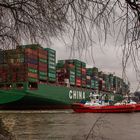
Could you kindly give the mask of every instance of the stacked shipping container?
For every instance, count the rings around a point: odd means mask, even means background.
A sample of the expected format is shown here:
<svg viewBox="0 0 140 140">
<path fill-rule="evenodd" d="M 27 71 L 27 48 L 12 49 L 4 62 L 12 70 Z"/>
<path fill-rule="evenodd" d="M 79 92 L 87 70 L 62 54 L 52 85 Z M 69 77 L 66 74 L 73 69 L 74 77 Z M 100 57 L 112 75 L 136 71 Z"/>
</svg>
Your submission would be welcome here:
<svg viewBox="0 0 140 140">
<path fill-rule="evenodd" d="M 85 89 L 86 85 L 86 63 L 82 62 L 81 65 L 81 71 L 82 75 L 80 76 L 82 76 L 81 81 L 82 79 L 82 87 L 84 87 Z"/>
<path fill-rule="evenodd" d="M 45 82 L 56 82 L 56 52 L 53 50 L 49 48 L 44 48 L 37 44 L 32 44 L 30 45 L 19 46 L 15 49 L 2 51 L 1 49 L 0 52 L 0 82 L 2 83 L 7 82 L 11 83 L 12 82 L 23 82 L 27 81 L 32 82 L 40 82 L 38 81 Z M 59 84 L 64 84 L 66 83 L 72 85 L 70 86 L 74 86 L 86 88 L 90 88 L 95 90 L 110 91 L 115 91 L 117 92 L 121 90 L 123 82 L 123 80 L 118 77 L 114 76 L 111 74 L 107 75 L 102 72 L 98 72 L 98 68 L 94 67 L 95 68 L 86 68 L 86 64 L 83 62 L 76 59 L 71 59 L 73 60 L 59 60 L 57 64 L 57 79 Z"/>
<path fill-rule="evenodd" d="M 24 60 L 25 66 L 27 69 L 28 70 L 24 72 L 26 72 L 24 75 L 28 74 L 27 75 L 27 81 L 34 82 L 38 82 L 38 50 L 36 49 L 32 49 L 27 47 L 27 48 L 24 49 L 25 53 L 24 54 Z M 21 75 L 20 73 L 19 75 Z"/>
<path fill-rule="evenodd" d="M 48 74 L 47 68 L 48 64 L 47 66 L 47 52 L 46 50 L 45 52 L 43 48 L 39 48 L 38 51 L 38 77 L 39 81 L 43 81 L 46 82 L 47 80 L 47 72 Z"/>
<path fill-rule="evenodd" d="M 109 75 L 105 74 L 103 74 L 103 79 L 105 82 L 105 91 L 110 91 L 110 86 L 109 79 Z"/>
<path fill-rule="evenodd" d="M 39 45 L 34 44 L 30 45 L 27 45 L 19 46 L 15 49 L 10 50 L 0 51 L 0 57 L 2 58 L 0 62 L 1 63 L 0 70 L 1 82 L 22 82 L 26 81 L 33 82 L 43 81 L 47 81 L 47 74 L 48 76 L 48 80 L 51 81 L 56 81 L 56 75 L 55 62 L 56 58 L 55 55 L 55 51 L 48 48 L 44 49 Z"/>
<path fill-rule="evenodd" d="M 114 76 L 113 79 L 113 86 L 115 91 L 118 92 L 122 89 L 123 81 L 122 79 L 116 76 Z"/>
<path fill-rule="evenodd" d="M 92 68 L 87 68 L 87 74 L 89 78 L 87 78 L 87 86 L 92 88 L 93 89 L 98 90 L 99 87 L 98 82 L 99 84 L 98 72 L 98 68 L 94 67 Z"/>
<path fill-rule="evenodd" d="M 64 83 L 65 84 L 66 83 L 74 86 L 75 84 L 75 65 L 66 60 L 67 61 L 63 60 L 59 60 L 57 64 L 57 68 L 58 82 L 60 83 Z"/>
<path fill-rule="evenodd" d="M 77 60 L 73 60 L 73 64 L 75 65 L 75 80 L 76 86 L 81 87 L 82 83 L 82 78 L 81 80 L 82 76 L 81 78 L 82 73 L 81 68 L 81 61 Z"/>
<path fill-rule="evenodd" d="M 62 76 L 58 76 L 58 80 L 59 79 L 58 81 L 65 81 L 63 80 L 66 79 L 70 85 L 76 85 L 78 87 L 85 87 L 86 85 L 86 65 L 85 63 L 75 59 L 71 60 L 59 60 L 57 64 L 57 75 L 61 75 Z M 63 79 L 60 78 L 64 77 L 63 78 Z"/>
<path fill-rule="evenodd" d="M 56 51 L 52 49 L 48 48 L 43 49 L 47 52 L 47 58 L 48 68 L 47 66 L 48 74 L 48 81 L 51 82 L 56 82 Z"/>
</svg>

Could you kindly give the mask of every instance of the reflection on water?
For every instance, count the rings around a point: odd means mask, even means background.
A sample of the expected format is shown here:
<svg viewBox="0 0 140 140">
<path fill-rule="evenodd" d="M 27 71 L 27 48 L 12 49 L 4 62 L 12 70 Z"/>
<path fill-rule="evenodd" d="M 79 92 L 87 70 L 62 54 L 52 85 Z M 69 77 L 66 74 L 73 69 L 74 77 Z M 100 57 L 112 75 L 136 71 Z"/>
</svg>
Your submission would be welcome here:
<svg viewBox="0 0 140 140">
<path fill-rule="evenodd" d="M 7 123 L 7 124 L 2 120 L 4 119 L 0 119 L 0 140 L 15 140 L 15 138 L 13 134 L 11 132 L 9 128 L 12 128 L 8 126 L 12 123 Z"/>
<path fill-rule="evenodd" d="M 25 111 L 19 112 L 20 111 L 9 112 L 5 112 L 1 111 L 0 113 L 0 117 L 1 117 L 5 125 L 11 133 L 15 136 L 17 140 L 119 140 L 138 140 L 140 137 L 139 128 L 140 130 L 140 113 L 134 113 L 110 114 L 112 113 L 106 114 L 101 114 L 79 113 L 81 114 L 74 113 L 70 110 L 65 110 L 67 111 L 62 110 L 60 111 L 54 110 L 56 111 L 33 111 L 29 112 Z"/>
</svg>

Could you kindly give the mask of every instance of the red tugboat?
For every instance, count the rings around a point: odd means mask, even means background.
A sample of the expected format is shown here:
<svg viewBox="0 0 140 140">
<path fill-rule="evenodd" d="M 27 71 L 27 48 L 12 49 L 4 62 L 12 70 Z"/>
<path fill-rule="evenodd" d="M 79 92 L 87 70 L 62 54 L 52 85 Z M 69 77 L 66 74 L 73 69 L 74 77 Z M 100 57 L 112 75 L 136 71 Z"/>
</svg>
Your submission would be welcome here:
<svg viewBox="0 0 140 140">
<path fill-rule="evenodd" d="M 140 103 L 137 103 L 131 100 L 130 100 L 128 104 L 131 105 L 135 105 L 135 110 L 133 111 L 137 112 L 140 112 Z"/>
<path fill-rule="evenodd" d="M 125 103 L 131 105 L 135 105 L 135 110 L 133 111 L 137 112 L 140 112 L 140 103 L 138 103 L 134 101 L 133 100 L 131 96 L 130 95 L 126 95 L 124 96 L 125 100 Z"/>
<path fill-rule="evenodd" d="M 92 106 L 79 103 L 74 103 L 73 105 L 72 103 L 72 108 L 75 112 L 80 113 L 125 113 L 134 112 L 135 110 L 135 105 L 130 104 L 126 105 L 106 105 Z"/>
<path fill-rule="evenodd" d="M 88 102 L 84 104 L 80 103 L 76 103 L 72 104 L 72 108 L 75 112 L 80 113 L 125 113 L 134 112 L 136 107 L 135 104 L 118 104 L 114 105 L 104 104 L 99 103 L 99 102 L 98 98 L 99 99 L 98 95 L 94 95 L 94 97 L 92 97 L 91 102 Z"/>
<path fill-rule="evenodd" d="M 135 104 L 135 112 L 140 112 L 140 104 Z"/>
</svg>

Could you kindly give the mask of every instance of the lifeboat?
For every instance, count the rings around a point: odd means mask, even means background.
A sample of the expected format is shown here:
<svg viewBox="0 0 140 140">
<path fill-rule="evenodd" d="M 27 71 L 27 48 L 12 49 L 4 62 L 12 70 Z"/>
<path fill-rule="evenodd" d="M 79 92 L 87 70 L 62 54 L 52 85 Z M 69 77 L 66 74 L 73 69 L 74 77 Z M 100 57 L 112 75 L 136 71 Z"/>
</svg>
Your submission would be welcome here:
<svg viewBox="0 0 140 140">
<path fill-rule="evenodd" d="M 80 113 L 125 113 L 134 112 L 135 110 L 135 105 L 133 104 L 129 104 L 123 105 L 125 104 L 121 105 L 96 105 L 98 104 L 94 105 L 88 105 L 80 103 L 74 103 L 73 105 L 72 103 L 72 108 L 75 112 Z"/>
</svg>

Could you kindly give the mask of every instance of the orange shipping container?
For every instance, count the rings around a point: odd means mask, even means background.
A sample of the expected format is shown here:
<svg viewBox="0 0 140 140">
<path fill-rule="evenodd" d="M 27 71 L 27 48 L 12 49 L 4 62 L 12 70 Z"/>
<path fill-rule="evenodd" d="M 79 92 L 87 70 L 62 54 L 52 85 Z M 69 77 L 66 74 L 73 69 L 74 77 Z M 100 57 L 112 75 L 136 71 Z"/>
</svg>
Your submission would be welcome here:
<svg viewBox="0 0 140 140">
<path fill-rule="evenodd" d="M 39 53 L 38 57 L 39 55 L 39 58 L 46 59 L 47 59 L 47 55 L 46 55 Z"/>
<path fill-rule="evenodd" d="M 46 52 L 43 48 L 39 48 L 38 52 L 43 55 L 47 55 L 47 50 Z"/>
<path fill-rule="evenodd" d="M 32 49 L 28 48 L 27 48 L 25 49 L 25 53 L 29 54 L 27 53 L 32 54 Z"/>
<path fill-rule="evenodd" d="M 70 68 L 74 68 L 76 66 L 73 64 L 68 64 Z"/>
</svg>

